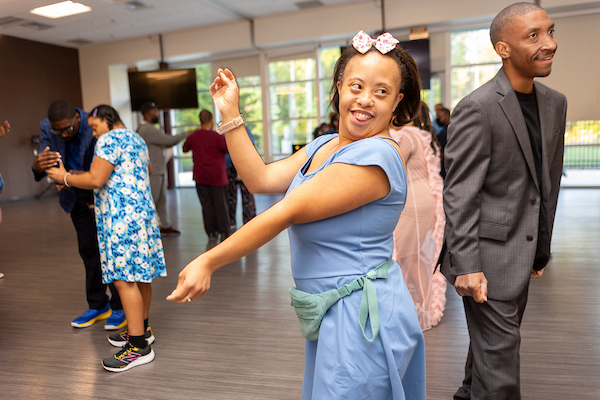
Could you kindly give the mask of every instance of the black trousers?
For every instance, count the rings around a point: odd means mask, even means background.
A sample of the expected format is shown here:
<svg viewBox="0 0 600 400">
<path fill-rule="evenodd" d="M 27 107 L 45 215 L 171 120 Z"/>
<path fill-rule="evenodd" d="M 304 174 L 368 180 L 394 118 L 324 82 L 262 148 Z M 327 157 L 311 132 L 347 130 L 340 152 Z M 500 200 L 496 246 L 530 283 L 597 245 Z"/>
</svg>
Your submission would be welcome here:
<svg viewBox="0 0 600 400">
<path fill-rule="evenodd" d="M 229 236 L 230 231 L 229 226 L 229 217 L 227 201 L 227 185 L 219 186 L 213 186 L 196 183 L 196 188 L 199 199 L 202 206 L 203 219 L 206 233 L 210 236 L 218 233 L 224 235 L 225 237 Z"/>
<path fill-rule="evenodd" d="M 109 300 L 106 294 L 106 285 L 102 283 L 101 265 L 97 239 L 97 235 L 93 205 L 79 193 L 74 207 L 70 215 L 77 233 L 79 252 L 84 264 L 86 273 L 86 295 L 89 308 L 94 309 L 101 309 L 105 307 Z M 112 283 L 108 285 L 111 293 L 110 305 L 113 310 L 122 310 L 120 298 L 116 289 Z"/>
</svg>

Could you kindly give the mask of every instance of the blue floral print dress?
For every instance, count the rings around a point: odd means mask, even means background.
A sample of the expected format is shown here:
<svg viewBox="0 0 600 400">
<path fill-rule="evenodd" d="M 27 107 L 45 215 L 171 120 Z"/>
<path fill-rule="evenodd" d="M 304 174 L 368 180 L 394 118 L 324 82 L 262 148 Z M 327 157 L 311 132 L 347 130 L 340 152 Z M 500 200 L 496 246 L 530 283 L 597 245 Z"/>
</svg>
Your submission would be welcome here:
<svg viewBox="0 0 600 400">
<path fill-rule="evenodd" d="M 116 129 L 100 136 L 95 147 L 95 155 L 115 165 L 113 172 L 103 187 L 94 190 L 96 223 L 101 262 L 103 283 L 109 283 L 115 280 L 150 283 L 154 277 L 166 276 L 164 254 L 154 202 L 151 194 L 148 171 L 149 159 L 147 145 L 137 133 L 126 129 Z"/>
</svg>

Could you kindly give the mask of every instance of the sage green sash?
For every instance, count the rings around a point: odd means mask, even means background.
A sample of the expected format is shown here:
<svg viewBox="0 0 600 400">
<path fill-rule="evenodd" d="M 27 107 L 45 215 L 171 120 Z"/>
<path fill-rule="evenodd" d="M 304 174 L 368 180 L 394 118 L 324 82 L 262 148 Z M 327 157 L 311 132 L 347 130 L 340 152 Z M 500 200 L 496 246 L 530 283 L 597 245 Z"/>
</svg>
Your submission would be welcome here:
<svg viewBox="0 0 600 400">
<path fill-rule="evenodd" d="M 364 337 L 367 341 L 372 342 L 378 335 L 380 324 L 376 289 L 372 281 L 375 279 L 386 279 L 388 270 L 392 265 L 391 259 L 389 259 L 368 273 L 337 289 L 332 289 L 323 293 L 312 294 L 290 287 L 289 292 L 294 308 L 299 319 L 301 332 L 304 337 L 309 340 L 317 340 L 319 333 L 321 322 L 328 309 L 343 297 L 347 296 L 353 292 L 362 289 L 363 293 L 361 299 L 358 318 L 362 333 Z M 370 317 L 372 337 L 370 340 L 365 333 L 366 323 Z"/>
</svg>

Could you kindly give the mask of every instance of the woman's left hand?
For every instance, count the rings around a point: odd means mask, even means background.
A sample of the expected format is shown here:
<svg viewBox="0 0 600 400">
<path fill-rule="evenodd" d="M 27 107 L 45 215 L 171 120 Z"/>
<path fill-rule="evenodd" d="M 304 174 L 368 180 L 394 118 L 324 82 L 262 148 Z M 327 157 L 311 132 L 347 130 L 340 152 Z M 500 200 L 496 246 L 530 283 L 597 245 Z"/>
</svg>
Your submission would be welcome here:
<svg viewBox="0 0 600 400">
<path fill-rule="evenodd" d="M 45 171 L 49 177 L 57 183 L 59 184 L 63 184 L 65 174 L 67 173 L 61 160 L 58 161 L 59 164 L 58 167 L 56 167 L 50 168 Z"/>
<path fill-rule="evenodd" d="M 206 294 L 210 287 L 211 279 L 213 271 L 202 261 L 202 255 L 188 264 L 179 274 L 177 286 L 175 290 L 165 299 L 183 304 L 202 297 Z"/>
<path fill-rule="evenodd" d="M 237 117 L 239 114 L 239 90 L 233 73 L 228 69 L 223 70 L 219 68 L 216 78 L 210 87 L 210 92 L 214 102 L 222 116 L 224 121 Z"/>
</svg>

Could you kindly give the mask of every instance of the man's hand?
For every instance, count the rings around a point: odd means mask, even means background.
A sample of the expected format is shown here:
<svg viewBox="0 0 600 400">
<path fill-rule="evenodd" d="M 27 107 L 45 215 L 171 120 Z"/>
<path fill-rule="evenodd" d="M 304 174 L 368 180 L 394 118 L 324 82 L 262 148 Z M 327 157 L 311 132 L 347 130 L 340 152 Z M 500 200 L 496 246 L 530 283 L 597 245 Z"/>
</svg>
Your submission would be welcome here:
<svg viewBox="0 0 600 400">
<path fill-rule="evenodd" d="M 544 268 L 538 271 L 537 271 L 533 269 L 532 268 L 530 276 L 532 279 L 536 279 L 541 278 L 546 268 L 545 266 Z"/>
<path fill-rule="evenodd" d="M 10 125 L 6 119 L 0 126 L 0 137 L 4 136 L 4 135 L 10 131 Z"/>
<path fill-rule="evenodd" d="M 461 296 L 471 296 L 478 303 L 482 303 L 486 301 L 488 292 L 487 285 L 487 280 L 482 272 L 480 272 L 457 276 L 454 286 L 457 292 Z"/>
<path fill-rule="evenodd" d="M 59 152 L 50 151 L 50 149 L 48 146 L 40 153 L 39 153 L 34 162 L 33 167 L 34 171 L 39 174 L 43 173 L 47 169 L 57 166 L 58 162 L 61 158 L 61 156 Z"/>
</svg>

